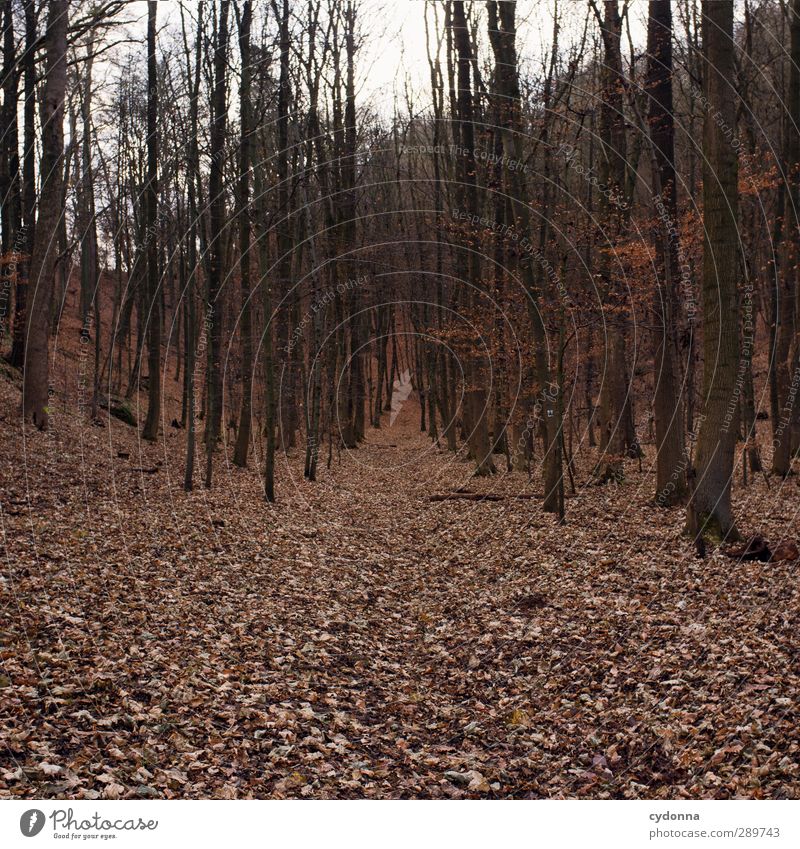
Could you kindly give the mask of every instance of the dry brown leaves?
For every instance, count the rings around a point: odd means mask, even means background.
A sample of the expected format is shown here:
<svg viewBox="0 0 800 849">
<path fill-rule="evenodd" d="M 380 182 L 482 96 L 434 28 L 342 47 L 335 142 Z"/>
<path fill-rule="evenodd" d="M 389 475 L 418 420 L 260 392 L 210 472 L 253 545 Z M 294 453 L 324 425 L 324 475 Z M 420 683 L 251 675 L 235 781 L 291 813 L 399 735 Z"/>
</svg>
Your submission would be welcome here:
<svg viewBox="0 0 800 849">
<path fill-rule="evenodd" d="M 406 797 L 775 798 L 800 796 L 799 747 L 798 568 L 796 563 L 737 563 L 717 553 L 700 562 L 680 534 L 683 514 L 652 507 L 653 475 L 630 464 L 625 485 L 585 488 L 568 501 L 568 525 L 559 528 L 535 500 L 429 502 L 428 496 L 462 487 L 509 496 L 537 492 L 524 475 L 469 480 L 469 465 L 431 448 L 418 433 L 411 401 L 393 429 L 369 433 L 370 445 L 337 459 L 314 486 L 302 480 L 300 457 L 291 456 L 279 471 L 279 504 L 264 504 L 257 474 L 218 463 L 215 490 L 181 493 L 183 437 L 169 428 L 161 445 L 142 445 L 132 430 L 114 421 L 99 429 L 62 413 L 50 435 L 18 430 L 18 390 L 3 382 L 0 408 L 5 416 L 0 458 L 4 561 L 0 590 L 3 615 L 0 684 L 0 796 L 91 798 Z M 797 538 L 796 483 L 790 479 L 780 491 L 759 481 L 735 494 L 743 525 L 770 538 Z M 135 471 L 162 462 L 152 476 Z"/>
</svg>

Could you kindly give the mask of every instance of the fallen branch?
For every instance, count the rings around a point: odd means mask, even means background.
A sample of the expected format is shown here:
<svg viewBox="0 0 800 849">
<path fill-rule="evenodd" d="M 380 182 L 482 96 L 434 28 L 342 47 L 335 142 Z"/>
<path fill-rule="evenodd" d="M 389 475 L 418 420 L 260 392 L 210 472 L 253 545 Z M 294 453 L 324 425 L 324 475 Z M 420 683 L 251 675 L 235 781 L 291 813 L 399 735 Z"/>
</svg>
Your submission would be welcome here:
<svg viewBox="0 0 800 849">
<path fill-rule="evenodd" d="M 504 500 L 505 496 L 494 494 L 485 494 L 466 492 L 455 492 L 453 493 L 432 495 L 428 497 L 428 501 L 437 502 L 460 499 L 464 500 L 479 501 L 499 501 Z"/>
<path fill-rule="evenodd" d="M 433 502 L 439 502 L 458 499 L 477 501 L 491 501 L 493 502 L 505 500 L 532 500 L 541 498 L 543 496 L 532 493 L 526 493 L 507 496 L 495 493 L 482 494 L 466 489 L 457 489 L 450 493 L 444 494 L 436 494 L 429 496 L 427 500 Z"/>
</svg>

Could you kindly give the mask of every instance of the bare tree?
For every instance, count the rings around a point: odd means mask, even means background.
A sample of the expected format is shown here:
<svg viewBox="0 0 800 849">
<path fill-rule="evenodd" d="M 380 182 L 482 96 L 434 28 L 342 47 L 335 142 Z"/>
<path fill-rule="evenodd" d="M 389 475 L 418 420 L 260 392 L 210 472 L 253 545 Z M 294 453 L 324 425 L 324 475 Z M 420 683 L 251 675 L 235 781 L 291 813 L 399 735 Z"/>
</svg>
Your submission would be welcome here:
<svg viewBox="0 0 800 849">
<path fill-rule="evenodd" d="M 648 33 L 648 64 L 645 86 L 649 99 L 649 138 L 652 156 L 652 183 L 656 222 L 654 236 L 658 283 L 654 300 L 660 335 L 655 355 L 656 381 L 654 402 L 657 454 L 656 496 L 658 504 L 667 505 L 683 502 L 686 496 L 684 415 L 680 383 L 680 368 L 678 342 L 680 311 L 678 292 L 680 269 L 679 254 L 680 240 L 674 155 L 674 125 L 672 79 L 672 17 L 670 0 L 651 0 L 649 8 Z"/>
<path fill-rule="evenodd" d="M 240 467 L 246 467 L 251 437 L 253 368 L 252 315 L 250 277 L 251 256 L 250 251 L 251 234 L 250 215 L 250 149 L 252 129 L 251 124 L 251 56 L 250 37 L 252 18 L 251 0 L 245 0 L 239 22 L 239 44 L 241 60 L 240 107 L 240 134 L 238 208 L 241 290 L 242 303 L 241 322 L 242 360 L 242 399 L 233 462 Z"/>
<path fill-rule="evenodd" d="M 157 0 L 148 0 L 147 54 L 148 79 L 147 98 L 147 175 L 145 189 L 145 246 L 147 271 L 148 383 L 148 410 L 142 436 L 151 442 L 157 439 L 161 415 L 161 329 L 162 319 L 159 287 L 158 200 L 158 81 L 156 51 Z"/>
<path fill-rule="evenodd" d="M 739 355 L 739 309 L 737 286 L 741 268 L 738 232 L 738 154 L 724 130 L 736 124 L 735 77 L 735 56 L 733 34 L 733 0 L 703 0 L 704 91 L 707 103 L 703 137 L 703 217 L 705 232 L 703 263 L 702 302 L 704 326 L 704 346 L 703 388 L 704 414 L 697 443 L 696 479 L 689 509 L 689 531 L 699 537 L 717 539 L 738 537 L 731 505 L 731 489 L 737 428 L 735 420 Z"/>
<path fill-rule="evenodd" d="M 64 212 L 63 171 L 64 110 L 67 76 L 67 60 L 68 0 L 49 0 L 46 37 L 46 73 L 41 115 L 42 137 L 41 188 L 39 198 L 39 211 L 30 269 L 31 292 L 28 300 L 23 402 L 24 416 L 41 430 L 47 429 L 49 420 L 49 317 L 54 284 L 58 226 Z"/>
<path fill-rule="evenodd" d="M 208 415 L 205 434 L 206 448 L 206 463 L 205 488 L 212 488 L 213 458 L 221 433 L 222 411 L 222 375 L 221 370 L 224 292 L 222 288 L 223 276 L 223 233 L 225 225 L 224 161 L 227 120 L 227 82 L 228 20 L 229 2 L 219 2 L 214 44 L 214 81 L 210 132 L 211 154 L 209 185 L 210 232 L 208 248 L 208 307 L 211 312 L 210 321 L 210 340 L 207 382 L 208 390 Z"/>
</svg>

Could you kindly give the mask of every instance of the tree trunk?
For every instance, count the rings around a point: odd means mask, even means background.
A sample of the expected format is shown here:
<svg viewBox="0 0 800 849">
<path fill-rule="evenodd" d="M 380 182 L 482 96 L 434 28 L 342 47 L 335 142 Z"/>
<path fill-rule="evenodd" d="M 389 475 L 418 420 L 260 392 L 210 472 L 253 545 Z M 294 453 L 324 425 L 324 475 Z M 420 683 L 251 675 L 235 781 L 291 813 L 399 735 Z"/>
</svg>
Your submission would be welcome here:
<svg viewBox="0 0 800 849">
<path fill-rule="evenodd" d="M 31 292 L 28 305 L 23 400 L 24 418 L 43 430 L 47 429 L 49 418 L 49 320 L 54 281 L 57 246 L 56 234 L 63 211 L 63 126 L 67 71 L 68 0 L 49 0 L 46 37 L 46 74 L 41 116 L 42 136 L 41 189 L 39 201 L 39 211 L 30 269 Z"/>
<path fill-rule="evenodd" d="M 738 538 L 731 506 L 731 488 L 736 441 L 737 375 L 739 360 L 739 311 L 737 284 L 741 269 L 738 234 L 738 162 L 736 150 L 723 130 L 736 125 L 734 40 L 733 35 L 733 0 L 703 0 L 704 86 L 708 105 L 703 132 L 703 205 L 704 239 L 702 303 L 704 321 L 703 414 L 697 445 L 695 487 L 689 509 L 688 528 L 696 537 L 708 537 L 715 540 Z"/>
<path fill-rule="evenodd" d="M 208 402 L 208 416 L 205 433 L 206 451 L 206 471 L 204 484 L 207 489 L 212 488 L 213 458 L 221 433 L 222 409 L 222 378 L 221 369 L 222 347 L 222 333 L 224 318 L 222 284 L 222 262 L 224 254 L 223 233 L 225 222 L 225 202 L 223 178 L 226 124 L 226 94 L 229 2 L 220 4 L 214 47 L 214 83 L 210 138 L 211 142 L 211 157 L 209 182 L 210 232 L 208 251 L 208 308 L 210 312 L 210 351 L 207 380 Z"/>
<path fill-rule="evenodd" d="M 601 457 L 595 473 L 600 481 L 621 480 L 624 474 L 623 459 L 625 455 L 636 456 L 640 450 L 636 441 L 630 397 L 631 388 L 627 373 L 625 304 L 623 289 L 617 282 L 621 275 L 614 265 L 613 251 L 624 237 L 628 218 L 626 187 L 629 183 L 626 134 L 623 94 L 624 84 L 620 45 L 622 25 L 617 0 L 605 0 L 603 17 L 594 6 L 600 27 L 604 49 L 604 62 L 601 74 L 600 142 L 601 150 L 599 182 L 604 188 L 599 197 L 599 219 L 602 223 L 606 242 L 597 254 L 604 304 L 610 308 L 607 315 L 606 362 L 600 396 L 600 441 Z"/>
<path fill-rule="evenodd" d="M 525 289 L 525 299 L 532 330 L 534 351 L 534 370 L 537 398 L 530 411 L 525 410 L 526 420 L 522 429 L 516 423 L 513 429 L 512 464 L 516 468 L 528 468 L 536 429 L 541 432 L 544 444 L 543 482 L 545 491 L 543 510 L 563 515 L 561 476 L 561 445 L 555 405 L 561 390 L 552 384 L 550 363 L 539 273 L 548 237 L 546 230 L 540 229 L 537 257 L 529 250 L 521 263 L 516 250 L 510 251 L 509 272 L 513 277 L 518 267 Z M 523 132 L 521 96 L 519 82 L 516 42 L 515 3 L 490 2 L 488 6 L 489 16 L 489 34 L 494 54 L 496 71 L 495 84 L 501 104 L 501 119 L 503 150 L 510 161 L 523 161 L 521 140 Z M 531 230 L 531 211 L 528 205 L 528 193 L 517 168 L 505 174 L 512 206 L 515 240 L 522 244 L 528 243 Z"/>
<path fill-rule="evenodd" d="M 259 275 L 261 280 L 263 309 L 265 325 L 261 341 L 265 383 L 266 404 L 265 415 L 264 493 L 267 502 L 275 502 L 274 476 L 275 470 L 275 426 L 276 412 L 275 389 L 274 348 L 274 313 L 270 264 L 268 232 L 265 225 L 268 217 L 266 181 L 264 177 L 266 158 L 263 153 L 257 157 L 254 170 L 254 184 L 257 209 L 257 239 L 259 254 Z"/>
<path fill-rule="evenodd" d="M 679 311 L 678 289 L 679 261 L 679 230 L 674 155 L 674 128 L 672 82 L 672 29 L 671 0 L 651 0 L 649 10 L 648 37 L 648 68 L 645 83 L 650 105 L 648 120 L 653 157 L 653 194 L 657 222 L 654 235 L 657 274 L 659 282 L 655 295 L 657 322 L 661 335 L 655 354 L 655 418 L 657 455 L 656 502 L 663 506 L 683 503 L 686 497 L 684 414 L 681 394 L 678 349 Z"/>
<path fill-rule="evenodd" d="M 27 323 L 27 299 L 30 276 L 30 261 L 33 251 L 36 222 L 36 183 L 35 179 L 36 133 L 36 70 L 37 14 L 35 0 L 25 0 L 25 51 L 23 59 L 24 71 L 24 132 L 23 155 L 23 190 L 22 197 L 24 240 L 20 239 L 22 250 L 29 256 L 18 264 L 15 292 L 14 330 L 10 364 L 17 368 L 23 368 L 25 357 L 25 338 Z"/>
<path fill-rule="evenodd" d="M 462 149 L 455 165 L 462 208 L 473 215 L 478 213 L 477 165 L 475 155 L 475 126 L 476 118 L 471 79 L 473 56 L 472 40 L 467 24 L 463 1 L 456 0 L 452 4 L 451 22 L 457 57 L 457 120 L 454 128 L 458 134 L 458 143 Z M 481 353 L 482 339 L 469 340 L 463 355 L 465 379 L 464 416 L 466 435 L 471 457 L 476 463 L 475 474 L 480 477 L 496 473 L 488 430 L 488 413 L 490 408 L 488 364 L 485 355 Z M 464 259 L 466 245 L 456 252 L 457 277 L 463 284 L 467 323 L 473 320 L 484 306 L 480 251 L 476 245 L 468 253 L 468 260 Z"/>
<path fill-rule="evenodd" d="M 21 196 L 18 127 L 18 90 L 19 74 L 16 68 L 16 51 L 12 4 L 11 0 L 6 0 L 4 9 L 3 66 L 3 120 L 5 125 L 0 152 L 0 207 L 2 211 L 2 253 L 6 258 L 0 278 L 0 347 L 4 346 L 9 327 L 11 290 L 20 269 L 20 257 L 23 252 L 25 235 L 22 226 L 22 201 Z"/>
<path fill-rule="evenodd" d="M 187 351 L 186 371 L 187 389 L 187 435 L 184 491 L 191 491 L 193 487 L 196 441 L 196 384 L 197 328 L 196 305 L 197 278 L 199 267 L 197 252 L 199 217 L 196 174 L 198 170 L 198 102 L 202 56 L 204 4 L 201 0 L 197 9 L 197 25 L 194 64 L 194 70 L 191 65 L 188 41 L 185 41 L 186 83 L 191 92 L 189 108 L 190 136 L 188 146 L 189 172 L 186 183 L 188 207 L 191 224 L 189 228 L 187 256 L 188 267 L 186 296 L 188 304 L 188 311 L 185 335 L 185 343 Z M 204 348 L 206 334 L 204 325 L 202 337 Z M 183 10 L 181 6 L 182 28 L 184 24 Z"/>
<path fill-rule="evenodd" d="M 787 220 L 786 245 L 786 260 L 780 276 L 774 282 L 779 291 L 774 296 L 775 346 L 774 350 L 775 396 L 778 400 L 774 413 L 773 453 L 772 472 L 784 478 L 791 472 L 792 448 L 792 420 L 796 413 L 799 375 L 793 342 L 797 337 L 797 264 L 800 257 L 800 232 L 796 218 L 800 207 L 800 137 L 798 130 L 800 124 L 800 23 L 800 0 L 792 0 L 790 8 L 790 48 L 789 79 L 784 128 L 784 171 L 789 187 L 791 217 Z M 783 210 L 779 208 L 778 213 L 783 219 Z"/>
<path fill-rule="evenodd" d="M 249 204 L 250 174 L 250 156 L 249 151 L 251 127 L 250 114 L 250 60 L 251 0 L 245 0 L 240 22 L 239 39 L 241 60 L 240 113 L 239 210 L 240 268 L 242 307 L 241 315 L 242 369 L 243 380 L 241 405 L 233 463 L 244 468 L 247 464 L 251 434 L 253 366 L 252 339 L 252 319 L 250 281 L 250 213 Z"/>
<path fill-rule="evenodd" d="M 147 269 L 147 313 L 146 317 L 148 352 L 148 410 L 141 438 L 154 442 L 158 436 L 161 413 L 161 333 L 162 315 L 159 282 L 158 207 L 158 90 L 156 44 L 157 0 L 149 0 L 147 38 L 148 52 L 147 143 L 147 181 L 145 187 L 145 229 L 144 234 Z"/>
</svg>

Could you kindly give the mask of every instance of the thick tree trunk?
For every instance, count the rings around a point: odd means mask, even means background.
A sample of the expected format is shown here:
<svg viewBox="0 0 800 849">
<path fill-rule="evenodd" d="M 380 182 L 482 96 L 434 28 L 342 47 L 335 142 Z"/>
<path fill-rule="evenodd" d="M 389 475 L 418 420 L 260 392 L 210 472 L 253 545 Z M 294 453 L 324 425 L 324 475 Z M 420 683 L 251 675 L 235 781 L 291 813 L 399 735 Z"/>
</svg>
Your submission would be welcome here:
<svg viewBox="0 0 800 849">
<path fill-rule="evenodd" d="M 774 282 L 780 294 L 776 294 L 775 325 L 776 343 L 774 351 L 775 396 L 778 400 L 775 411 L 772 472 L 784 478 L 791 472 L 792 448 L 792 421 L 796 414 L 799 376 L 797 370 L 796 344 L 798 319 L 797 302 L 798 260 L 800 256 L 800 224 L 797 220 L 800 208 L 800 135 L 798 128 L 800 124 L 800 0 L 792 0 L 790 8 L 790 48 L 789 79 L 784 126 L 784 170 L 789 186 L 791 216 L 787 223 L 786 261 L 781 275 Z"/>
<path fill-rule="evenodd" d="M 737 287 L 741 266 L 738 233 L 738 162 L 736 150 L 724 132 L 724 127 L 734 127 L 736 123 L 734 42 L 733 37 L 733 0 L 703 0 L 704 84 L 708 107 L 704 123 L 703 146 L 703 199 L 704 241 L 702 303 L 704 323 L 703 414 L 697 446 L 695 487 L 689 509 L 689 531 L 696 535 L 718 540 L 738 537 L 731 506 L 731 489 L 737 430 L 737 379 L 739 363 L 739 310 Z"/>
<path fill-rule="evenodd" d="M 603 16 L 595 9 L 600 26 L 604 49 L 604 62 L 601 75 L 600 142 L 602 147 L 599 182 L 606 189 L 600 193 L 599 219 L 602 223 L 605 243 L 597 254 L 604 303 L 610 307 L 607 314 L 606 359 L 600 398 L 600 441 L 601 457 L 596 471 L 599 481 L 621 480 L 624 474 L 623 459 L 625 455 L 636 456 L 640 451 L 635 434 L 628 376 L 626 345 L 626 307 L 623 302 L 624 293 L 617 281 L 621 275 L 614 265 L 614 249 L 624 237 L 628 219 L 628 209 L 626 188 L 629 184 L 625 118 L 623 97 L 624 83 L 620 46 L 622 25 L 617 0 L 605 0 Z"/>
<path fill-rule="evenodd" d="M 661 506 L 683 503 L 687 494 L 683 404 L 681 394 L 678 348 L 679 318 L 678 282 L 679 270 L 679 227 L 677 205 L 677 191 L 674 162 L 674 128 L 672 82 L 672 21 L 670 0 L 651 0 L 649 8 L 648 39 L 648 69 L 645 84 L 649 97 L 649 130 L 653 156 L 653 195 L 657 220 L 655 236 L 656 267 L 659 283 L 655 295 L 656 314 L 661 335 L 655 354 L 655 417 L 657 456 L 656 501 Z"/>
<path fill-rule="evenodd" d="M 457 157 L 456 170 L 462 207 L 474 216 L 479 212 L 475 153 L 475 109 L 471 80 L 473 57 L 473 47 L 463 2 L 456 0 L 452 4 L 452 21 L 453 39 L 457 54 L 457 117 L 456 126 L 462 153 Z M 464 375 L 466 383 L 464 397 L 464 421 L 471 457 L 476 462 L 475 474 L 480 477 L 496 473 L 489 437 L 488 416 L 491 402 L 487 385 L 489 381 L 489 367 L 485 354 L 480 351 L 485 342 L 479 338 L 469 341 L 463 352 Z M 466 245 L 456 252 L 457 275 L 463 284 L 466 322 L 472 322 L 485 305 L 480 251 L 475 244 L 468 252 L 468 260 L 464 260 Z"/>
<path fill-rule="evenodd" d="M 15 67 L 17 57 L 14 30 L 12 0 L 5 0 L 3 26 L 3 118 L 4 126 L 0 159 L 0 207 L 2 211 L 2 252 L 6 257 L 0 277 L 0 346 L 4 346 L 10 322 L 11 289 L 20 272 L 21 258 L 24 247 L 24 231 L 22 227 L 22 200 L 21 195 L 18 126 L 18 90 L 19 74 Z"/>
<path fill-rule="evenodd" d="M 63 126 L 67 71 L 68 0 L 49 0 L 46 38 L 46 75 L 41 117 L 42 135 L 41 191 L 39 201 L 39 211 L 30 269 L 31 290 L 28 303 L 23 400 L 23 416 L 42 430 L 47 428 L 49 420 L 49 348 L 50 312 L 54 282 L 58 226 L 63 213 Z"/>
<path fill-rule="evenodd" d="M 35 0 L 25 0 L 25 53 L 23 58 L 24 74 L 24 132 L 23 155 L 23 191 L 22 196 L 24 239 L 20 239 L 22 251 L 29 256 L 17 264 L 16 275 L 13 340 L 10 363 L 17 368 L 23 368 L 25 357 L 25 336 L 27 324 L 27 303 L 30 263 L 33 251 L 36 222 L 36 183 L 35 179 L 36 133 L 36 66 L 35 61 L 37 34 L 37 16 Z"/>
</svg>

